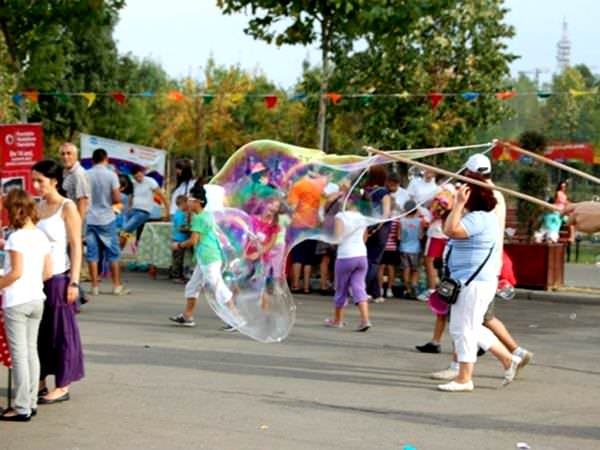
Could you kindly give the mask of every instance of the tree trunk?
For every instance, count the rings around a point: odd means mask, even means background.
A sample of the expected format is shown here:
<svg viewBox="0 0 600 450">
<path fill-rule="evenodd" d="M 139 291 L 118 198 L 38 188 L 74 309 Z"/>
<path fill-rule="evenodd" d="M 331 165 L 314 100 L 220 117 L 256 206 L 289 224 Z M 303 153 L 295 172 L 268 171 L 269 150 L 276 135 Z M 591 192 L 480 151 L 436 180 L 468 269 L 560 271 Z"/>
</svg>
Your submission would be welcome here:
<svg viewBox="0 0 600 450">
<path fill-rule="evenodd" d="M 193 106 L 195 110 L 195 139 L 197 147 L 196 156 L 196 171 L 197 177 L 202 177 L 204 173 L 205 159 L 205 148 L 203 136 L 204 120 L 204 114 L 202 103 L 202 96 L 196 95 L 195 98 L 195 102 Z"/>
<path fill-rule="evenodd" d="M 325 14 L 321 24 L 321 41 L 322 63 L 322 74 L 320 90 L 320 97 L 318 121 L 319 141 L 319 148 L 323 151 L 327 151 L 326 146 L 327 142 L 326 138 L 327 134 L 327 99 L 326 94 L 328 90 L 329 67 L 328 64 L 330 45 L 330 34 L 328 17 Z"/>
</svg>

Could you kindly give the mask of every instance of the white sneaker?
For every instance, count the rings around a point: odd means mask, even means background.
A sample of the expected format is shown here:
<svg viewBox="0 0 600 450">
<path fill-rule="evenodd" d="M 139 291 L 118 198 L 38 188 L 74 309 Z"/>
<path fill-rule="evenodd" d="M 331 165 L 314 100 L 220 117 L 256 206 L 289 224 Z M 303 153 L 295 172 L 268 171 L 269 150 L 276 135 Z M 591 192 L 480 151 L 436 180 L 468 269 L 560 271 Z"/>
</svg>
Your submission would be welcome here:
<svg viewBox="0 0 600 450">
<path fill-rule="evenodd" d="M 91 291 L 88 293 L 93 296 L 98 296 L 100 294 L 99 287 L 100 286 L 94 286 L 96 287 L 92 287 Z"/>
<path fill-rule="evenodd" d="M 430 377 L 433 379 L 438 380 L 453 380 L 458 375 L 458 371 L 459 370 L 448 367 L 450 368 L 436 372 L 431 373 Z"/>
<path fill-rule="evenodd" d="M 385 298 L 382 297 L 378 297 L 373 300 L 374 303 L 380 304 L 385 302 Z"/>
<path fill-rule="evenodd" d="M 523 359 L 517 356 L 513 355 L 511 365 L 508 369 L 505 370 L 504 378 L 502 383 L 503 387 L 511 383 L 517 375 L 519 371 Z"/>
<path fill-rule="evenodd" d="M 424 302 L 426 302 L 428 301 L 430 296 L 436 290 L 432 289 L 428 289 L 423 291 L 417 296 L 417 300 Z"/>
<path fill-rule="evenodd" d="M 473 381 L 471 380 L 466 383 L 459 383 L 452 381 L 449 383 L 436 386 L 438 390 L 448 392 L 469 392 L 473 391 L 474 387 Z"/>
<path fill-rule="evenodd" d="M 129 295 L 131 291 L 123 286 L 124 285 L 120 285 L 120 286 L 113 288 L 112 295 L 119 296 Z"/>
<path fill-rule="evenodd" d="M 525 349 L 522 350 L 524 351 L 517 353 L 519 354 L 513 353 L 513 355 L 514 355 L 521 358 L 521 362 L 518 367 L 518 371 L 522 369 L 533 360 L 534 354 Z"/>
<path fill-rule="evenodd" d="M 386 290 L 385 297 L 388 298 L 393 298 L 393 292 L 391 288 L 387 288 Z"/>
</svg>

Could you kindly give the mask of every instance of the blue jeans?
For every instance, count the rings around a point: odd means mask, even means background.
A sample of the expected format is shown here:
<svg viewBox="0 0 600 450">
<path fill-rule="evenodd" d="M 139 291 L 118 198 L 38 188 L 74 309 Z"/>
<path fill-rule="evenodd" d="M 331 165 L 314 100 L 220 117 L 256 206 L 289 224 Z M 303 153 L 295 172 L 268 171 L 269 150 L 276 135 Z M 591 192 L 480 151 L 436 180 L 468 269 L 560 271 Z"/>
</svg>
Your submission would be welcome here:
<svg viewBox="0 0 600 450">
<path fill-rule="evenodd" d="M 125 221 L 123 225 L 122 230 L 128 233 L 132 233 L 142 226 L 148 221 L 150 217 L 150 213 L 146 211 L 138 209 L 133 209 L 129 211 L 129 212 Z"/>
<path fill-rule="evenodd" d="M 105 257 L 109 263 L 118 261 L 120 257 L 120 249 L 117 234 L 116 221 L 112 221 L 111 223 L 104 225 L 95 225 L 87 224 L 86 231 L 86 258 L 88 262 L 98 262 L 100 259 L 100 250 L 102 250 Z"/>
</svg>

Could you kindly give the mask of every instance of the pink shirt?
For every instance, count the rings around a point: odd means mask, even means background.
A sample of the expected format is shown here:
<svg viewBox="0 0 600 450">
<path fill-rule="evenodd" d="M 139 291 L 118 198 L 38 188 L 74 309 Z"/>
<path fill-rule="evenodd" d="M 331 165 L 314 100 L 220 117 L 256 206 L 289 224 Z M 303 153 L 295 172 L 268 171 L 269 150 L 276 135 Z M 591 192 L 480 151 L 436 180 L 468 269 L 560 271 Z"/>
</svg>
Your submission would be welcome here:
<svg viewBox="0 0 600 450">
<path fill-rule="evenodd" d="M 568 202 L 568 198 L 565 192 L 561 191 L 556 192 L 556 196 L 554 204 L 557 206 L 562 210 L 565 208 Z"/>
<path fill-rule="evenodd" d="M 279 234 L 279 225 L 265 222 L 259 217 L 252 216 L 252 222 L 253 230 L 256 235 L 260 244 L 263 246 L 267 245 L 275 235 Z M 263 261 L 269 261 L 271 258 L 271 252 L 267 252 L 262 257 Z M 252 245 L 248 249 L 248 253 L 253 253 L 258 249 Z"/>
</svg>

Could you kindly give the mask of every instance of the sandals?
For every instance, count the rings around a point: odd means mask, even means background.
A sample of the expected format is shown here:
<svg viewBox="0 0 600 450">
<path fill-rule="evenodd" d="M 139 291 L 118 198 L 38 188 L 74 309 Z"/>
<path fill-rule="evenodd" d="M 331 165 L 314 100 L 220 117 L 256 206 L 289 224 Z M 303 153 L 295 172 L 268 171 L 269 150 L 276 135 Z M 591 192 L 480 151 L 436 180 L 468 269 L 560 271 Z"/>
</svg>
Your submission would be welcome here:
<svg viewBox="0 0 600 450">
<path fill-rule="evenodd" d="M 10 408 L 2 412 L 0 416 L 0 421 L 15 422 L 27 422 L 31 420 L 31 415 L 20 414 L 8 415 L 5 414 L 9 413 L 13 413 L 17 412 L 14 409 Z"/>
</svg>

